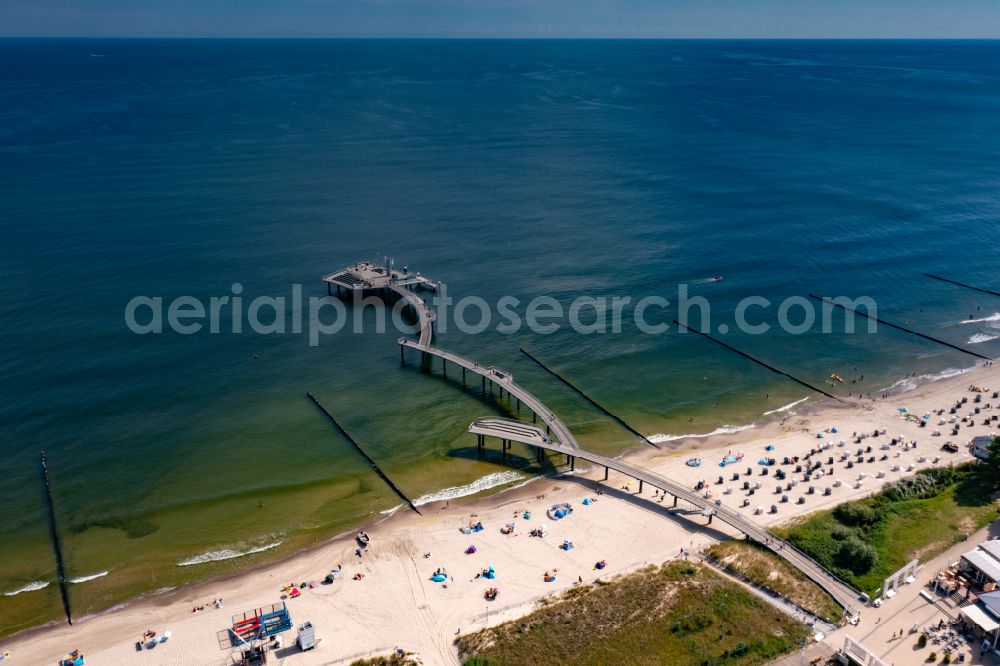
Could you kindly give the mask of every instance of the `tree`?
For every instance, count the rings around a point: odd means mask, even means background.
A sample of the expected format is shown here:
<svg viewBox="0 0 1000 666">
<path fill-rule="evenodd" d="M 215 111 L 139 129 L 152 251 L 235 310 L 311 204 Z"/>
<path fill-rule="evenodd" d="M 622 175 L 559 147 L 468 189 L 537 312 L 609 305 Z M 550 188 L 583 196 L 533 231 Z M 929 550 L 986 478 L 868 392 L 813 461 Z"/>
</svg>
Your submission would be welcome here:
<svg viewBox="0 0 1000 666">
<path fill-rule="evenodd" d="M 859 501 L 845 503 L 838 506 L 834 509 L 834 517 L 843 524 L 851 526 L 866 526 L 871 525 L 879 521 L 882 517 L 880 510 L 866 502 Z"/>
<path fill-rule="evenodd" d="M 877 560 L 877 554 L 874 548 L 856 537 L 852 536 L 842 542 L 837 555 L 838 563 L 851 571 L 856 575 L 863 575 L 872 569 Z"/>
<path fill-rule="evenodd" d="M 987 478 L 991 481 L 993 489 L 1000 489 L 1000 435 L 990 444 L 988 451 L 988 456 L 984 462 L 987 467 Z"/>
</svg>

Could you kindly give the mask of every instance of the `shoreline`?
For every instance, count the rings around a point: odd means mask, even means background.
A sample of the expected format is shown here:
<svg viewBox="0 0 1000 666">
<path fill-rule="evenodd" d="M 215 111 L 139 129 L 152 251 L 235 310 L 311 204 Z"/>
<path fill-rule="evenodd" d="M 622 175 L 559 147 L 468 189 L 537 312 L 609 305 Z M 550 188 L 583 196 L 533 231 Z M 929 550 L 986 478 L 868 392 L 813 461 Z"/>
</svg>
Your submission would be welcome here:
<svg viewBox="0 0 1000 666">
<path fill-rule="evenodd" d="M 756 441 L 771 440 L 782 442 L 822 428 L 823 424 L 810 427 L 817 420 L 839 421 L 849 418 L 885 418 L 889 404 L 903 399 L 915 402 L 934 398 L 939 401 L 946 394 L 965 394 L 968 383 L 992 385 L 1000 383 L 1000 368 L 979 365 L 950 376 L 918 384 L 916 388 L 900 390 L 886 399 L 855 401 L 841 406 L 828 399 L 810 400 L 797 409 L 772 414 L 736 432 L 684 436 L 670 440 L 660 449 L 639 445 L 625 450 L 619 456 L 655 469 L 678 466 L 682 455 L 694 451 L 707 460 L 727 449 L 751 448 Z M 259 588 L 261 579 L 285 580 L 288 576 L 278 577 L 278 572 L 299 568 L 315 569 L 317 561 L 329 559 L 328 571 L 338 557 L 347 566 L 356 530 L 352 528 L 276 559 L 253 564 L 244 569 L 184 585 L 168 591 L 148 593 L 77 619 L 72 627 L 57 621 L 26 629 L 0 641 L 0 645 L 16 654 L 25 652 L 25 645 L 35 642 L 47 642 L 67 633 L 77 635 L 83 649 L 83 635 L 97 624 L 115 623 L 116 627 L 105 627 L 100 633 L 128 633 L 122 625 L 128 625 L 135 619 L 186 608 L 188 617 L 192 617 L 189 604 L 201 597 L 227 597 L 226 608 L 230 608 L 230 593 L 219 595 L 220 588 Z M 439 529 L 441 523 L 455 523 L 467 515 L 494 514 L 514 504 L 536 504 L 552 493 L 563 493 L 562 499 L 579 501 L 579 496 L 593 494 L 586 489 L 603 486 L 591 478 L 596 470 L 592 467 L 569 474 L 563 473 L 528 478 L 500 491 L 479 496 L 475 493 L 456 499 L 455 506 L 450 506 L 451 499 L 426 502 L 422 505 L 431 510 L 421 517 L 408 511 L 373 517 L 360 528 L 375 533 L 379 541 L 432 525 Z M 490 613 L 492 624 L 501 617 L 516 615 L 515 611 L 531 607 L 543 595 L 532 595 Z M 640 561 L 614 566 L 612 574 L 621 573 L 676 551 L 676 537 L 669 552 L 656 547 Z M 603 487 L 606 499 L 601 506 L 613 502 L 620 511 L 629 511 L 633 503 L 613 500 L 622 492 L 614 490 L 614 481 L 608 481 Z M 719 469 L 710 466 L 675 470 L 678 476 L 714 475 Z M 700 537 L 706 531 L 693 524 L 685 532 Z M 312 579 L 321 579 L 326 570 L 313 570 Z M 670 528 L 657 514 L 654 525 Z M 800 515 L 824 508 L 809 505 Z M 656 512 L 656 505 L 639 507 L 646 512 Z M 967 431 L 958 436 L 963 444 L 969 435 Z M 227 613 L 223 610 L 216 619 L 217 625 Z M 852 498 L 837 496 L 835 504 Z M 651 505 L 648 494 L 640 502 Z M 495 517 L 487 529 L 497 528 Z M 779 523 L 791 517 L 779 514 Z M 273 592 L 269 595 L 271 604 L 278 595 Z M 873 487 L 865 490 L 863 494 L 878 490 Z M 183 615 L 173 623 L 183 624 Z M 562 586 L 548 591 L 562 590 Z"/>
</svg>

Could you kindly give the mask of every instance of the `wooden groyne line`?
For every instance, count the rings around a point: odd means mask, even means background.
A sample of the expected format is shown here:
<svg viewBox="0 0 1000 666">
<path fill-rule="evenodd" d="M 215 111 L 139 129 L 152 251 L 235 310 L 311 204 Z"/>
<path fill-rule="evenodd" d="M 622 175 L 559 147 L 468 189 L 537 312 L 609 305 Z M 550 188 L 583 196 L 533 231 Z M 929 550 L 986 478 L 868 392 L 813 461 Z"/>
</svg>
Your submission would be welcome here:
<svg viewBox="0 0 1000 666">
<path fill-rule="evenodd" d="M 422 515 L 417 507 L 388 476 L 377 464 L 374 460 L 323 405 L 318 400 L 311 392 L 307 392 L 307 396 L 316 406 L 333 424 L 344 438 L 355 447 L 355 448 L 367 461 L 371 467 L 378 475 L 390 488 L 401 499 L 415 512 L 419 515 Z"/>
<path fill-rule="evenodd" d="M 963 347 L 902 326 L 837 303 L 830 299 L 809 294 L 810 298 L 829 304 L 852 313 L 857 314 L 879 323 L 911 334 L 983 360 L 989 361 L 993 359 Z"/>
<path fill-rule="evenodd" d="M 775 373 L 785 377 L 809 389 L 843 404 L 847 404 L 844 400 L 800 379 L 757 358 L 704 332 L 689 327 L 676 320 L 672 320 L 674 324 L 687 330 L 696 333 L 721 346 L 728 349 L 749 360 Z"/>
<path fill-rule="evenodd" d="M 546 366 L 542 361 L 522 347 L 519 347 L 520 351 L 544 370 L 566 385 L 599 410 L 618 423 L 627 430 L 655 448 L 659 448 L 655 443 L 651 441 L 644 435 L 629 424 L 625 420 L 613 413 L 561 375 L 552 369 Z"/>
<path fill-rule="evenodd" d="M 996 296 L 1000 296 L 1000 292 L 994 291 L 989 289 L 978 287 L 940 276 L 928 273 L 923 273 L 926 277 L 959 286 L 969 289 L 989 294 Z"/>
<path fill-rule="evenodd" d="M 68 591 L 64 560 L 59 537 L 50 479 L 45 452 L 43 450 L 40 455 L 40 463 L 49 518 L 50 535 L 56 561 L 57 574 L 63 606 L 68 624 L 73 625 L 71 609 Z"/>
<path fill-rule="evenodd" d="M 935 275 L 932 273 L 924 273 L 924 275 L 934 280 L 940 280 L 941 282 L 945 282 L 976 291 L 980 291 L 986 294 L 991 294 L 994 296 L 1000 296 L 1000 291 L 994 291 L 991 289 L 987 289 L 955 280 L 949 280 L 948 278 L 944 278 L 939 275 Z"/>
</svg>

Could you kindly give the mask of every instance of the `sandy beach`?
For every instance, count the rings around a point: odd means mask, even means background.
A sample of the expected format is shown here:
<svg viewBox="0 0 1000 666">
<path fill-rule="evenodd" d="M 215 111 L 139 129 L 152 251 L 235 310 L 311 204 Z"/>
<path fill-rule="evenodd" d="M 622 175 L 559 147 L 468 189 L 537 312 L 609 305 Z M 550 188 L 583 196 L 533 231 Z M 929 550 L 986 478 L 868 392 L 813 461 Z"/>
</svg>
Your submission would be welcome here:
<svg viewBox="0 0 1000 666">
<path fill-rule="evenodd" d="M 10 664 L 53 664 L 69 650 L 79 649 L 91 664 L 231 664 L 232 649 L 227 634 L 231 616 L 285 600 L 295 624 L 311 621 L 321 642 L 315 650 L 301 654 L 294 645 L 295 630 L 285 633 L 285 647 L 277 653 L 291 664 L 335 664 L 401 647 L 420 656 L 425 664 L 458 664 L 452 643 L 455 635 L 513 619 L 530 611 L 536 600 L 578 584 L 677 557 L 717 540 L 735 536 L 723 525 L 705 526 L 706 519 L 681 503 L 676 509 L 649 487 L 637 496 L 637 484 L 614 473 L 603 483 L 603 469 L 577 469 L 575 474 L 537 480 L 487 498 L 424 505 L 422 516 L 402 511 L 368 528 L 372 543 L 358 557 L 354 537 L 340 538 L 290 558 L 232 576 L 133 601 L 126 606 L 68 624 L 28 631 L 0 643 L 0 651 L 10 650 Z M 703 479 L 713 497 L 767 526 L 877 491 L 882 485 L 923 467 L 970 461 L 966 446 L 971 437 L 997 430 L 982 421 L 999 410 L 991 392 L 1000 389 L 1000 366 L 982 367 L 879 399 L 841 405 L 812 399 L 761 418 L 755 427 L 733 433 L 671 441 L 658 449 L 645 446 L 626 453 L 630 460 L 692 487 Z M 836 473 L 811 481 L 816 494 L 807 494 L 805 483 L 791 490 L 789 503 L 778 503 L 773 476 L 760 476 L 759 458 L 802 456 L 819 445 L 830 445 L 821 457 L 834 456 Z M 949 410 L 963 397 L 969 398 L 956 415 L 960 418 L 981 407 L 973 425 L 962 423 L 958 436 L 951 435 Z M 751 467 L 762 488 L 749 498 L 731 475 Z M 173 633 L 169 641 L 152 649 L 136 650 L 145 630 Z M 847 467 L 840 457 L 870 445 L 876 460 Z M 575 510 L 560 521 L 545 516 L 549 506 L 568 501 Z M 308 581 L 317 584 L 296 598 L 285 598 L 284 587 Z M 744 454 L 742 461 L 724 469 L 717 464 L 727 454 Z M 343 574 L 331 584 L 322 584 L 327 572 L 340 565 Z M 887 434 L 855 443 L 854 434 L 883 431 Z M 486 602 L 482 593 L 495 585 L 500 591 L 496 601 Z M 448 572 L 445 584 L 429 580 L 440 567 Z M 977 405 L 970 385 L 989 389 Z M 467 535 L 460 529 L 481 521 L 485 529 Z M 478 579 L 477 574 L 492 565 L 496 580 Z M 940 450 L 947 440 L 960 445 L 958 454 Z M 530 537 L 528 532 L 545 524 L 545 538 Z M 703 461 L 700 467 L 687 466 L 686 461 L 695 454 Z M 515 526 L 512 535 L 499 531 L 510 522 Z M 917 442 L 915 449 L 888 441 Z M 764 515 L 751 515 L 758 504 L 765 507 Z M 599 572 L 593 565 L 603 559 L 608 566 Z M 572 540 L 574 549 L 562 550 L 564 540 Z M 926 428 L 916 422 L 929 413 Z M 777 514 L 765 512 L 776 503 Z"/>
</svg>

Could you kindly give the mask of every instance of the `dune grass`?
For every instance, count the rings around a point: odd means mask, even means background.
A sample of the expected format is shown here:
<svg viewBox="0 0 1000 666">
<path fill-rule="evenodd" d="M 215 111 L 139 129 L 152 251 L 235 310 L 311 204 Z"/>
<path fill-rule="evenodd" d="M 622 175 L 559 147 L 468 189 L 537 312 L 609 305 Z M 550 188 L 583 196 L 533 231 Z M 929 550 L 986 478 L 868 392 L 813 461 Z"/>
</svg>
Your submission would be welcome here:
<svg viewBox="0 0 1000 666">
<path fill-rule="evenodd" d="M 808 636 L 809 630 L 738 585 L 728 581 L 705 565 L 676 562 L 659 567 L 653 566 L 600 583 L 574 588 L 547 602 L 526 617 L 458 638 L 456 642 L 466 666 L 544 665 L 657 664 L 670 663 L 679 666 L 741 666 L 764 663 L 797 647 Z"/>
<path fill-rule="evenodd" d="M 843 617 L 843 609 L 821 588 L 785 560 L 754 542 L 743 540 L 734 540 L 716 543 L 706 549 L 707 554 L 731 569 L 757 584 L 768 588 L 791 600 L 802 608 L 831 623 L 837 624 Z"/>
<path fill-rule="evenodd" d="M 410 653 L 394 653 L 390 655 L 375 657 L 357 660 L 351 662 L 350 666 L 421 666 L 420 660 Z"/>
</svg>

